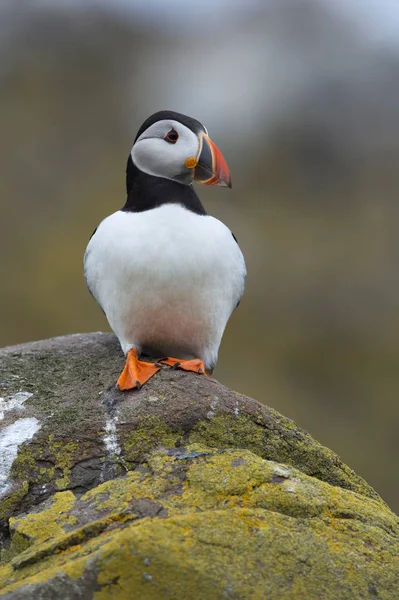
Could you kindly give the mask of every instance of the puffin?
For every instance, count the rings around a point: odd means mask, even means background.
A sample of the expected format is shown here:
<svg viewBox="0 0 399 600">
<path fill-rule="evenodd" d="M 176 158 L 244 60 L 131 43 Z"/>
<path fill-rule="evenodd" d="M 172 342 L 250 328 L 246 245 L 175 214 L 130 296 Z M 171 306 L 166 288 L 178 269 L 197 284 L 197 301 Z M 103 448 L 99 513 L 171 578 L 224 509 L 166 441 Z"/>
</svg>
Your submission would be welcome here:
<svg viewBox="0 0 399 600">
<path fill-rule="evenodd" d="M 193 183 L 231 188 L 230 173 L 224 157 L 202 124 L 193 118 L 173 111 L 160 111 L 147 118 L 138 131 L 128 158 L 126 172 L 127 199 L 123 207 L 103 220 L 91 236 L 84 257 L 84 275 L 88 289 L 105 314 L 111 328 L 118 338 L 127 361 L 116 385 L 119 390 L 139 389 L 165 365 L 174 368 L 207 376 L 211 375 L 217 362 L 219 346 L 228 320 L 240 302 L 245 288 L 246 270 L 244 258 L 234 235 L 226 225 L 207 213 L 194 188 Z M 156 362 L 145 361 L 147 357 L 155 358 Z"/>
</svg>

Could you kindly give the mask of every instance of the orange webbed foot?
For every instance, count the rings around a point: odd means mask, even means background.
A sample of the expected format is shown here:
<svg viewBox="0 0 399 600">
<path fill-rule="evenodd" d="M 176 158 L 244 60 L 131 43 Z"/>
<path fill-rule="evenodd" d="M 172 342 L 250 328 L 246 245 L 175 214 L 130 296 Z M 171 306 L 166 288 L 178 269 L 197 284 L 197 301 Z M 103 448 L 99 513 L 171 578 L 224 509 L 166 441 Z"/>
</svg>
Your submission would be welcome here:
<svg viewBox="0 0 399 600">
<path fill-rule="evenodd" d="M 139 389 L 154 375 L 162 368 L 159 364 L 150 363 L 138 360 L 138 352 L 134 349 L 130 349 L 127 355 L 124 369 L 119 378 L 116 385 L 122 391 L 134 389 Z"/>
<path fill-rule="evenodd" d="M 202 360 L 198 358 L 190 360 L 185 360 L 174 358 L 169 357 L 158 361 L 162 364 L 168 365 L 174 369 L 179 369 L 209 376 L 209 375 L 206 371 L 204 364 Z"/>
</svg>

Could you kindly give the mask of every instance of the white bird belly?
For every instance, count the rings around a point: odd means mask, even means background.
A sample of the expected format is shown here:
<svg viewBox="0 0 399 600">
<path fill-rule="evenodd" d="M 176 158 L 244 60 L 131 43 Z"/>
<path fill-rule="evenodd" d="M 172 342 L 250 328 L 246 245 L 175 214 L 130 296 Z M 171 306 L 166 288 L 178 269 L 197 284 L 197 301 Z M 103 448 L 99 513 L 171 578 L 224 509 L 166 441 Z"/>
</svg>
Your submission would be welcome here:
<svg viewBox="0 0 399 600">
<path fill-rule="evenodd" d="M 181 359 L 200 357 L 208 368 L 212 368 L 216 362 L 219 345 L 227 321 L 243 293 L 245 278 L 245 266 L 243 256 L 229 229 L 215 218 L 196 214 L 177 204 L 167 204 L 149 211 L 138 213 L 118 211 L 103 221 L 89 243 L 85 259 L 85 275 L 90 290 L 103 309 L 125 352 L 134 347 L 145 353 L 155 356 L 173 356 Z"/>
</svg>

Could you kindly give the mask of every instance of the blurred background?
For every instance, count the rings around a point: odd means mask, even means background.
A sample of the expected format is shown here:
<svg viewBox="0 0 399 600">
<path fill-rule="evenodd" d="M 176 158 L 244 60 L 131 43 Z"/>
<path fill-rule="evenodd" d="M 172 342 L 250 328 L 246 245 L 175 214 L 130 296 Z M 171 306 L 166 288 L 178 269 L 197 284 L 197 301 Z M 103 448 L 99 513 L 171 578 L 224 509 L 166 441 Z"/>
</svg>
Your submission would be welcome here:
<svg viewBox="0 0 399 600">
<path fill-rule="evenodd" d="M 208 211 L 224 221 L 235 232 L 248 263 L 247 294 L 226 330 L 215 375 L 220 381 L 277 409 L 331 448 L 378 490 L 391 507 L 399 512 L 399 400 L 399 168 L 399 5 L 396 0 L 207 0 L 200 1 L 101 0 L 0 0 L 0 215 L 0 346 L 70 333 L 109 329 L 105 318 L 86 289 L 82 272 L 82 257 L 90 235 L 100 220 L 125 204 L 125 164 L 137 129 L 148 115 L 163 108 L 186 113 L 203 122 L 227 159 L 233 178 L 233 190 L 200 188 L 199 192 Z"/>
</svg>

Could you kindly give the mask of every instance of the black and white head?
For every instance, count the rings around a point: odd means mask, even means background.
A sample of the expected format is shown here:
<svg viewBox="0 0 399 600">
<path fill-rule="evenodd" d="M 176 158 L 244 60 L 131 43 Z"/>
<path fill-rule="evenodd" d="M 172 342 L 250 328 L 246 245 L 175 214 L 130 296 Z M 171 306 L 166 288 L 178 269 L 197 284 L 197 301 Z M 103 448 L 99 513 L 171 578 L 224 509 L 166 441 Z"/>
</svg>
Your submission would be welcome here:
<svg viewBox="0 0 399 600">
<path fill-rule="evenodd" d="M 228 168 L 224 158 L 217 146 L 212 142 L 205 127 L 195 119 L 172 111 L 160 111 L 149 117 L 143 124 L 139 130 L 130 154 L 128 165 L 128 170 L 130 159 L 137 169 L 149 175 L 174 181 L 186 185 L 190 185 L 195 181 L 202 184 L 224 186 L 231 187 L 231 180 Z"/>
</svg>

